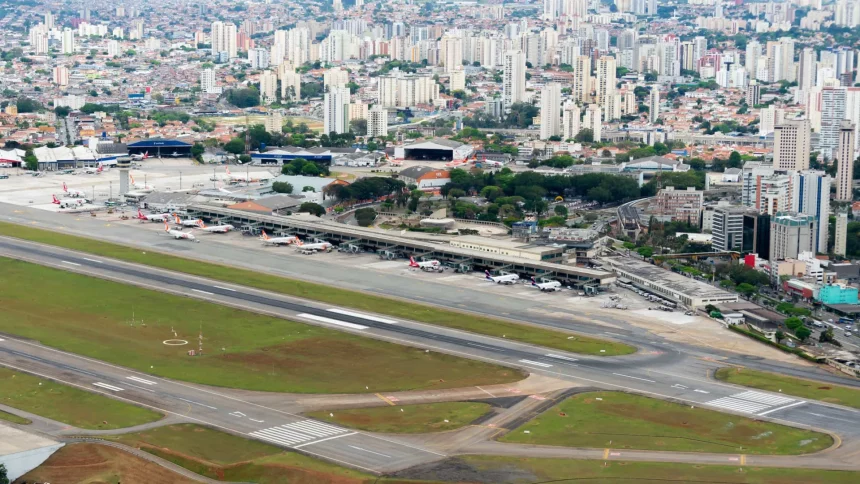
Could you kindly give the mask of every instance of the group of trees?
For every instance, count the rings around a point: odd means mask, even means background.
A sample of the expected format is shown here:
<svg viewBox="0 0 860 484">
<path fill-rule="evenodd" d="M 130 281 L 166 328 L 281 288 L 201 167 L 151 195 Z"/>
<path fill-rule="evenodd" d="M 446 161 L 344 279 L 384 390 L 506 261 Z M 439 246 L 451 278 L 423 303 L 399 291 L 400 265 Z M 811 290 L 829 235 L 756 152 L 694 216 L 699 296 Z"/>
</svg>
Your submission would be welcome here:
<svg viewBox="0 0 860 484">
<path fill-rule="evenodd" d="M 482 111 L 475 114 L 469 117 L 464 118 L 463 125 L 476 128 L 510 128 L 525 129 L 532 125 L 533 118 L 539 115 L 539 107 L 528 103 L 523 103 L 515 103 L 510 106 L 510 112 L 498 119 Z"/>
<path fill-rule="evenodd" d="M 404 181 L 386 177 L 363 177 L 349 185 L 332 184 L 326 187 L 325 192 L 327 196 L 331 196 L 341 201 L 352 201 L 376 199 L 384 196 L 402 193 L 406 187 Z"/>
<path fill-rule="evenodd" d="M 231 89 L 227 91 L 226 96 L 227 101 L 237 107 L 241 108 L 245 108 L 257 106 L 260 104 L 260 93 L 255 87 L 251 86 L 251 87 L 240 89 Z"/>
<path fill-rule="evenodd" d="M 372 208 L 367 207 L 356 210 L 354 216 L 359 226 L 366 227 L 370 226 L 376 218 L 377 214 L 376 210 Z"/>
<path fill-rule="evenodd" d="M 282 167 L 281 174 L 288 175 L 317 176 L 323 175 L 326 176 L 329 174 L 329 168 L 326 164 L 321 164 L 301 158 L 296 158 L 289 163 L 285 163 Z"/>
</svg>

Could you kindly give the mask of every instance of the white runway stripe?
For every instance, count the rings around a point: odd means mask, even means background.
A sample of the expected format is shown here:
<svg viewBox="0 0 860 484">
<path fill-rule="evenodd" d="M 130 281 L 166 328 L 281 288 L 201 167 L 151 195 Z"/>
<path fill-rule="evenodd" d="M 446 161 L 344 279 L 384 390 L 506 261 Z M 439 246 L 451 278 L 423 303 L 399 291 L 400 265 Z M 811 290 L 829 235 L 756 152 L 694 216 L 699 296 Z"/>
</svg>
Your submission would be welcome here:
<svg viewBox="0 0 860 484">
<path fill-rule="evenodd" d="M 328 309 L 328 311 L 349 316 L 356 317 L 387 324 L 396 324 L 399 322 L 389 319 L 382 318 L 375 316 L 369 315 L 341 309 Z"/>
<path fill-rule="evenodd" d="M 325 323 L 344 327 L 352 329 L 364 330 L 369 328 L 366 326 L 351 323 L 329 318 L 318 316 L 313 315 L 305 313 L 303 313 L 296 315 L 299 317 Z"/>
<path fill-rule="evenodd" d="M 133 376 L 128 376 L 127 379 L 140 383 L 148 385 L 156 385 L 156 382 L 151 381 L 141 378 Z"/>
<path fill-rule="evenodd" d="M 770 407 L 770 405 L 743 400 L 738 399 L 731 397 L 724 397 L 706 403 L 707 405 L 719 408 L 723 408 L 744 413 L 755 413 Z"/>
<path fill-rule="evenodd" d="M 776 395 L 771 395 L 753 391 L 748 391 L 738 394 L 732 396 L 736 398 L 763 403 L 770 405 L 783 405 L 794 401 L 794 399 Z"/>
<path fill-rule="evenodd" d="M 555 354 L 547 354 L 544 356 L 549 357 L 568 361 L 578 361 L 577 359 L 564 356 Z"/>
<path fill-rule="evenodd" d="M 533 361 L 531 360 L 522 359 L 518 361 L 521 363 L 546 368 L 552 367 L 553 365 L 540 362 Z"/>
<path fill-rule="evenodd" d="M 124 389 L 119 387 L 118 387 L 100 382 L 94 382 L 93 385 L 113 391 L 121 391 Z"/>
<path fill-rule="evenodd" d="M 347 429 L 342 428 L 325 423 L 312 420 L 303 420 L 279 426 L 272 427 L 249 433 L 249 435 L 271 442 L 290 447 L 297 447 L 297 444 L 302 444 L 313 443 L 318 440 L 323 440 L 347 433 Z"/>
</svg>

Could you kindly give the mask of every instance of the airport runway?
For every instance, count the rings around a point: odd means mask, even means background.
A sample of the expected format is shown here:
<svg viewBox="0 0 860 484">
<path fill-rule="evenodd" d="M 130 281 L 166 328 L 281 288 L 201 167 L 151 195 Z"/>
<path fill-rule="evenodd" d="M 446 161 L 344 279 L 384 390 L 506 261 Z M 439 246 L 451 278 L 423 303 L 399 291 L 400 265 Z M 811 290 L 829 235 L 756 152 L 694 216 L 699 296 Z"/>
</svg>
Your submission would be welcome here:
<svg viewBox="0 0 860 484">
<path fill-rule="evenodd" d="M 858 421 L 859 411 L 767 392 L 753 391 L 708 379 L 708 373 L 723 364 L 702 359 L 664 344 L 646 343 L 638 354 L 625 357 L 588 357 L 382 316 L 368 314 L 190 276 L 0 237 L 0 254 L 67 270 L 104 277 L 200 299 L 266 313 L 349 332 L 514 367 L 579 384 L 614 390 L 625 390 L 752 417 L 831 431 L 846 441 L 858 439 L 860 426 L 845 424 Z M 75 383 L 116 397 L 125 398 L 169 412 L 190 415 L 204 423 L 367 470 L 382 472 L 403 468 L 443 457 L 427 450 L 343 429 L 321 427 L 307 420 L 196 386 L 165 380 L 61 352 L 5 336 L 0 344 L 0 364 Z"/>
</svg>

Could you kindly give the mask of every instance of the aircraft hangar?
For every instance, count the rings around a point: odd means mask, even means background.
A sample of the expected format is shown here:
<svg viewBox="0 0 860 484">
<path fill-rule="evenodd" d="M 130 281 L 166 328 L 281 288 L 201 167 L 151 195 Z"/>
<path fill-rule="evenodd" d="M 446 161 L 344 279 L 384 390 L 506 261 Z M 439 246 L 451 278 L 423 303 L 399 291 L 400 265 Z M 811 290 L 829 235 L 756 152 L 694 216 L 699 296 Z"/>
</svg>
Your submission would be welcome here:
<svg viewBox="0 0 860 484">
<path fill-rule="evenodd" d="M 190 158 L 192 144 L 182 141 L 174 139 L 158 138 L 149 138 L 127 144 L 129 155 L 142 155 L 148 152 L 148 156 L 157 158 L 174 157 L 179 157 Z"/>
</svg>

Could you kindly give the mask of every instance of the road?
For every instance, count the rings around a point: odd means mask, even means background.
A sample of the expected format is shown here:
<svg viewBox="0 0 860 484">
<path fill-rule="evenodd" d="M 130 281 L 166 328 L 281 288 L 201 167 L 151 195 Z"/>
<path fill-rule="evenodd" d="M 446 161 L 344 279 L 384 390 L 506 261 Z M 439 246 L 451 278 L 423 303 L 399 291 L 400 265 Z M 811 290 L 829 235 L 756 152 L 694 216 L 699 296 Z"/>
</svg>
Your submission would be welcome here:
<svg viewBox="0 0 860 484">
<path fill-rule="evenodd" d="M 724 365 L 672 347 L 668 343 L 654 340 L 641 342 L 642 352 L 627 357 L 587 357 L 414 322 L 372 315 L 220 282 L 1 237 L 0 254 L 41 264 L 274 315 L 362 335 L 514 367 L 577 384 L 613 390 L 625 390 L 747 416 L 828 431 L 839 435 L 843 441 L 855 443 L 860 435 L 860 426 L 846 424 L 860 418 L 857 410 L 765 392 L 753 391 L 711 380 L 707 374 Z M 387 472 L 442 458 L 440 453 L 399 441 L 334 427 L 329 428 L 295 415 L 211 389 L 163 379 L 50 349 L 5 335 L 0 343 L 0 364 L 61 380 L 207 424 L 373 472 Z"/>
</svg>

